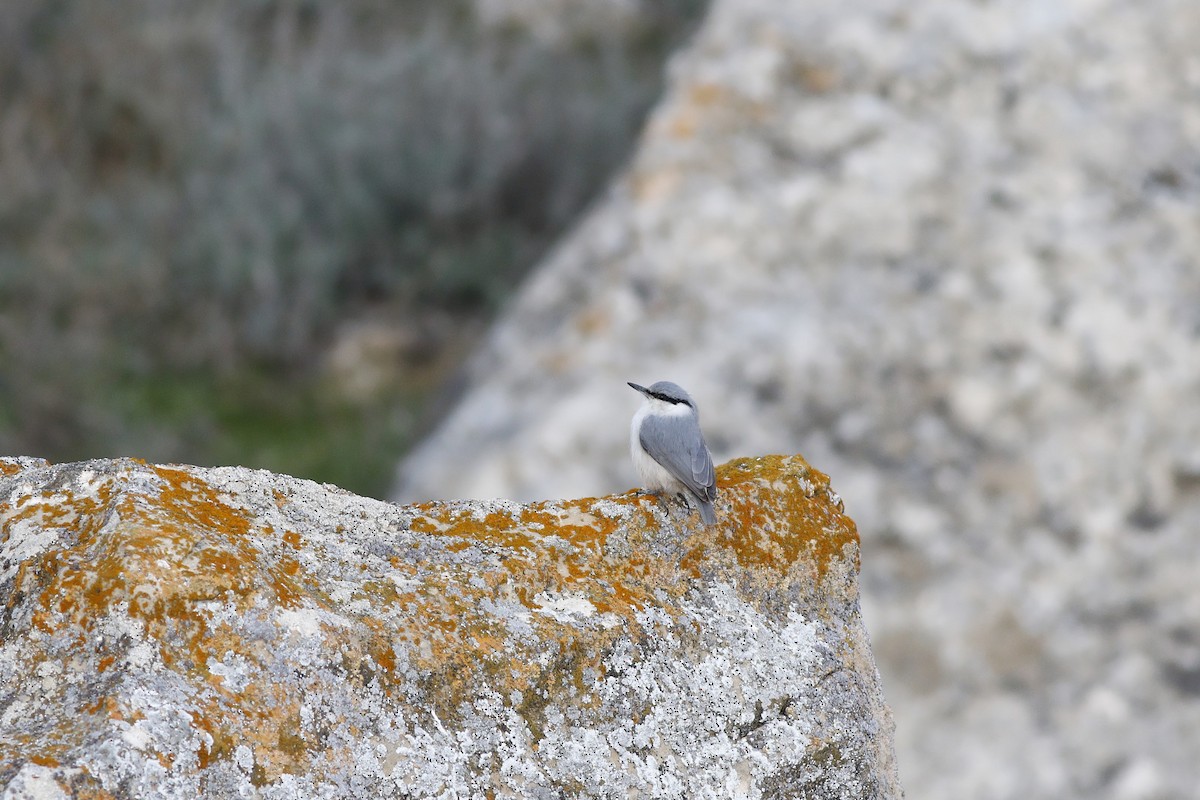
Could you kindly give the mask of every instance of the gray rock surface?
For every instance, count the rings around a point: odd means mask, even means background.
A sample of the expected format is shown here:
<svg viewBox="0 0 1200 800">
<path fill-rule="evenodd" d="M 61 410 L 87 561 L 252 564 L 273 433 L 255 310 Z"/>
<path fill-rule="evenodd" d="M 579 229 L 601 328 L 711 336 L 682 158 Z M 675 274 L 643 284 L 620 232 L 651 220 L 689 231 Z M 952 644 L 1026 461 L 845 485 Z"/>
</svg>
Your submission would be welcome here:
<svg viewBox="0 0 1200 800">
<path fill-rule="evenodd" d="M 399 507 L 290 477 L 242 468 L 167 467 L 117 459 L 50 466 L 36 459 L 0 459 L 0 794 L 2 798 L 454 798 L 899 798 L 889 718 L 857 604 L 858 536 L 826 478 L 795 456 L 738 460 L 719 468 L 718 525 L 710 527 L 637 494 L 550 503 L 466 502 Z"/>
<path fill-rule="evenodd" d="M 716 0 L 703 30 L 672 65 L 670 86 L 626 175 L 537 271 L 472 366 L 462 400 L 400 471 L 397 496 L 555 497 L 608 491 L 634 484 L 624 436 L 637 399 L 623 381 L 676 380 L 693 392 L 716 457 L 797 449 L 834 476 L 864 535 L 864 607 L 896 718 L 900 770 L 910 796 L 925 798 L 1184 798 L 1200 784 L 1200 594 L 1195 588 L 1200 544 L 1200 5 L 1180 0 L 970 3 L 939 0 L 781 3 L 770 0 Z"/>
</svg>

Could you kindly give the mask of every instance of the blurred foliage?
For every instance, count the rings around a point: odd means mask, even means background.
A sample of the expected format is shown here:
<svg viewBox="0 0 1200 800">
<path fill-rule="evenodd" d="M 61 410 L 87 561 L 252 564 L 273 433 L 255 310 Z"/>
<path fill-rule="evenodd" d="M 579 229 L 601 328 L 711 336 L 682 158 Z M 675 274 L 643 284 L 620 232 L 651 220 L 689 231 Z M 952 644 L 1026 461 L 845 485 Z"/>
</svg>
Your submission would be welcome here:
<svg viewBox="0 0 1200 800">
<path fill-rule="evenodd" d="M 56 460 L 132 454 L 150 459 L 266 466 L 380 495 L 432 389 L 454 364 L 401 376 L 370 397 L 341 397 L 318 368 L 341 323 L 363 314 L 384 315 L 401 325 L 434 309 L 463 321 L 459 332 L 494 313 L 520 277 L 620 165 L 659 86 L 662 61 L 704 11 L 700 0 L 647 3 L 633 24 L 607 34 L 593 30 L 549 44 L 513 26 L 481 26 L 467 0 L 345 0 L 337 4 L 286 0 L 124 1 L 6 0 L 0 10 L 0 452 L 40 455 Z M 435 346 L 453 357 L 462 348 Z"/>
</svg>

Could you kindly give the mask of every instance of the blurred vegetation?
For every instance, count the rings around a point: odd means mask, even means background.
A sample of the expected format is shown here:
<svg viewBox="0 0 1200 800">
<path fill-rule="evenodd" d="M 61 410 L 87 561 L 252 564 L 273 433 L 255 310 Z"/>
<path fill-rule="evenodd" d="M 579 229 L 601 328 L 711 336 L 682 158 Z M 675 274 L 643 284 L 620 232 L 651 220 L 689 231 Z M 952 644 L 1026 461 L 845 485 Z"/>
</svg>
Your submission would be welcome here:
<svg viewBox="0 0 1200 800">
<path fill-rule="evenodd" d="M 212 0 L 166 3 L 155 0 L 5 0 L 0 11 L 0 452 L 40 455 L 57 461 L 132 454 L 151 460 L 256 465 L 337 484 L 367 494 L 385 494 L 396 461 L 430 413 L 429 399 L 524 273 L 620 166 L 659 87 L 663 61 L 704 12 L 702 0 L 648 1 L 621 30 L 588 29 L 548 43 L 516 25 L 482 25 L 468 0 Z M 365 355 L 369 381 L 354 379 L 356 353 Z"/>
</svg>

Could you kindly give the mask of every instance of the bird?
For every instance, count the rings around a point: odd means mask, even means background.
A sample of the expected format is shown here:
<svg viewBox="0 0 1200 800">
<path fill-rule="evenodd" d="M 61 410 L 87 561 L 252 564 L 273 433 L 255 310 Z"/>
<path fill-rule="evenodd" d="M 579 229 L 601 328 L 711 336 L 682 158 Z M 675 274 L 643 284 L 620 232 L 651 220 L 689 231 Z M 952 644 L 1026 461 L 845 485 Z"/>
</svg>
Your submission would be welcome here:
<svg viewBox="0 0 1200 800">
<path fill-rule="evenodd" d="M 647 387 L 628 381 L 629 386 L 643 395 L 644 402 L 632 419 L 630 441 L 631 453 L 635 468 L 647 491 L 659 495 L 681 496 L 685 502 L 690 498 L 696 501 L 704 525 L 716 524 L 717 519 L 712 505 L 717 494 L 713 461 L 701 431 L 696 403 L 682 387 L 670 381 L 659 381 Z"/>
</svg>

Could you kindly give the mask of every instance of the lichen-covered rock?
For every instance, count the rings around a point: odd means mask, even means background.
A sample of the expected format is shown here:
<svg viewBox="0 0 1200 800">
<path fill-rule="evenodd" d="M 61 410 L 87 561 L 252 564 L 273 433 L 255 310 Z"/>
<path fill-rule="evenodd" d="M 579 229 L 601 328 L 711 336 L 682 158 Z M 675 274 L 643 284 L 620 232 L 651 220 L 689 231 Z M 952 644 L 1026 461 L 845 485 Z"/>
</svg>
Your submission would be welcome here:
<svg viewBox="0 0 1200 800">
<path fill-rule="evenodd" d="M 703 29 L 672 62 L 670 83 L 624 175 L 531 276 L 470 367 L 460 402 L 403 465 L 395 497 L 554 497 L 615 490 L 635 480 L 620 431 L 638 404 L 624 381 L 676 380 L 698 399 L 713 455 L 781 449 L 806 453 L 836 476 L 864 536 L 863 607 L 897 726 L 897 753 L 905 789 L 921 799 L 1157 800 L 1196 797 L 1200 779 L 1200 592 L 1196 590 L 1200 496 L 1200 4 L 1192 0 L 1013 0 L 1004 3 L 933 0 L 714 0 Z"/>
<path fill-rule="evenodd" d="M 9 797 L 737 797 L 887 798 L 899 796 L 892 756 L 892 728 L 857 607 L 858 539 L 826 477 L 795 456 L 734 461 L 719 469 L 721 523 L 713 528 L 637 493 L 556 503 L 456 502 L 399 507 L 294 478 L 249 469 L 155 466 L 127 459 L 51 466 L 36 460 L 0 460 L 0 783 Z"/>
</svg>

